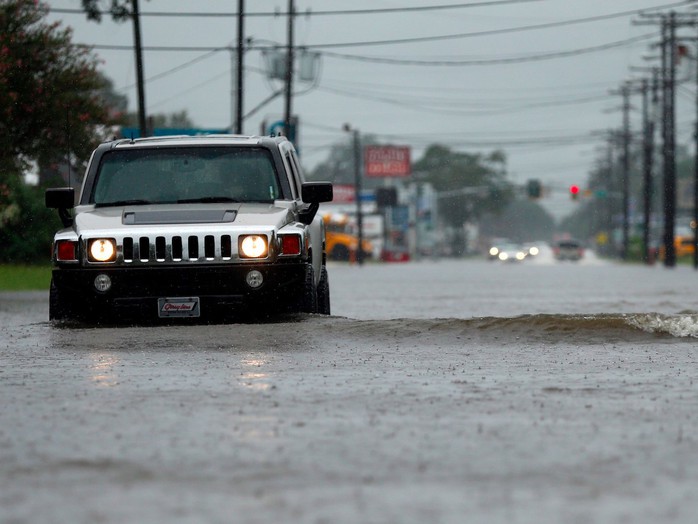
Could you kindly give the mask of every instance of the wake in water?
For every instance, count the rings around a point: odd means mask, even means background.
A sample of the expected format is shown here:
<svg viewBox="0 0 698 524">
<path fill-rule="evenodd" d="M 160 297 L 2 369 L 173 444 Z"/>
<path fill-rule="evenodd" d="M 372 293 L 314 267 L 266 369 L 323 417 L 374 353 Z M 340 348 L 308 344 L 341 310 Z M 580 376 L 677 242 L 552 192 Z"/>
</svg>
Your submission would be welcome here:
<svg viewBox="0 0 698 524">
<path fill-rule="evenodd" d="M 353 320 L 335 317 L 325 321 L 333 323 L 331 329 L 334 334 L 360 338 L 365 337 L 373 338 L 389 335 L 398 338 L 428 337 L 432 335 L 471 339 L 476 338 L 495 338 L 503 340 L 528 340 L 577 344 L 622 341 L 649 341 L 698 338 L 698 314 L 669 315 L 652 313 L 640 314 L 555 315 L 549 314 L 524 315 L 510 318 L 488 317 L 465 319 L 405 319 L 383 320 Z"/>
</svg>

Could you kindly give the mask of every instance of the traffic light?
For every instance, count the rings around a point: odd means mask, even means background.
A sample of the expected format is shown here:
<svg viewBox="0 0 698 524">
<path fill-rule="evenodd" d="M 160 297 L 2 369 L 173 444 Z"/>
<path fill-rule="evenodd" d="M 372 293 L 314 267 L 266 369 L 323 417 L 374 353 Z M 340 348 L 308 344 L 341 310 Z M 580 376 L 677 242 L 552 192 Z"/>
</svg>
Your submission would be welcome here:
<svg viewBox="0 0 698 524">
<path fill-rule="evenodd" d="M 540 180 L 534 179 L 529 179 L 527 182 L 527 194 L 529 198 L 533 199 L 537 199 L 541 197 L 542 192 L 542 188 Z"/>
<path fill-rule="evenodd" d="M 575 200 L 578 198 L 580 189 L 579 186 L 575 185 L 571 185 L 569 189 L 569 191 L 571 199 Z"/>
</svg>

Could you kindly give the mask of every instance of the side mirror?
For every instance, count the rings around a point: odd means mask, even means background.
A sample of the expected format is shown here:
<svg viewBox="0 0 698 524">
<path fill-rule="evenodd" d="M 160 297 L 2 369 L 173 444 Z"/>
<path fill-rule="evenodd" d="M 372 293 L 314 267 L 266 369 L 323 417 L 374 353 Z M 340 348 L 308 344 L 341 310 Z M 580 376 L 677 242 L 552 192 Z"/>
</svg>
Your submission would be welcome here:
<svg viewBox="0 0 698 524">
<path fill-rule="evenodd" d="M 75 190 L 71 186 L 66 188 L 51 188 L 46 190 L 45 197 L 45 204 L 47 208 L 54 209 L 72 209 L 74 206 Z"/>
<path fill-rule="evenodd" d="M 70 227 L 74 221 L 68 210 L 74 208 L 75 198 L 75 190 L 71 187 L 66 188 L 51 188 L 46 190 L 45 197 L 45 204 L 47 208 L 54 209 L 58 209 L 59 216 L 65 228 L 66 227 Z"/>
<path fill-rule="evenodd" d="M 307 203 L 318 204 L 322 202 L 329 202 L 333 200 L 333 187 L 331 182 L 307 182 L 302 184 L 301 193 L 303 202 Z"/>
</svg>

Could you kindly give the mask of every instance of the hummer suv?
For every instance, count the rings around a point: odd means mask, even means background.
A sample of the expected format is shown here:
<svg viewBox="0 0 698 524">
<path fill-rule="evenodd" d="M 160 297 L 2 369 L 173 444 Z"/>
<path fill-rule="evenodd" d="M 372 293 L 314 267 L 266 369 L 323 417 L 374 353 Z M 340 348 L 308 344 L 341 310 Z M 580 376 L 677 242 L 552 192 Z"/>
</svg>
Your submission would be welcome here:
<svg viewBox="0 0 698 524">
<path fill-rule="evenodd" d="M 326 265 L 324 224 L 317 212 L 321 202 L 332 201 L 332 184 L 325 182 L 305 182 L 294 147 L 285 137 L 245 137 L 233 135 L 208 135 L 115 140 L 101 145 L 92 153 L 76 206 L 73 188 L 57 188 L 46 190 L 46 205 L 59 211 L 64 228 L 55 234 L 52 254 L 53 268 L 50 292 L 49 316 L 51 320 L 89 320 L 214 318 L 221 315 L 252 311 L 290 311 L 330 314 L 330 294 Z"/>
</svg>

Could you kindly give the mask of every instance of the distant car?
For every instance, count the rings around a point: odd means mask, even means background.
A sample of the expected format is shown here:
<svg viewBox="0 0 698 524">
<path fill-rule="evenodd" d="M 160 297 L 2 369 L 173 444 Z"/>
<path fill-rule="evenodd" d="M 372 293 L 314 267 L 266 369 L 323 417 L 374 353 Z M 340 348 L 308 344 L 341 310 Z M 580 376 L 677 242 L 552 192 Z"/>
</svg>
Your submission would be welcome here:
<svg viewBox="0 0 698 524">
<path fill-rule="evenodd" d="M 498 260 L 505 262 L 521 262 L 526 258 L 527 254 L 525 249 L 521 246 L 514 244 L 505 244 L 500 246 L 498 255 L 497 256 Z"/>
<path fill-rule="evenodd" d="M 540 251 L 539 247 L 536 244 L 532 243 L 527 243 L 522 246 L 528 256 L 534 257 L 538 255 Z"/>
<path fill-rule="evenodd" d="M 583 245 L 580 241 L 572 239 L 559 240 L 553 244 L 553 252 L 555 259 L 562 261 L 568 260 L 571 261 L 578 261 L 584 257 L 584 249 Z"/>
<path fill-rule="evenodd" d="M 499 259 L 499 255 L 503 246 L 511 245 L 511 241 L 507 239 L 501 238 L 496 238 L 491 241 L 490 246 L 488 250 L 487 255 L 488 260 L 493 261 Z"/>
</svg>

